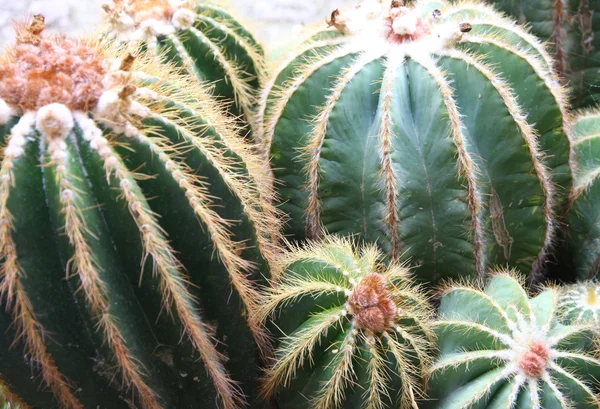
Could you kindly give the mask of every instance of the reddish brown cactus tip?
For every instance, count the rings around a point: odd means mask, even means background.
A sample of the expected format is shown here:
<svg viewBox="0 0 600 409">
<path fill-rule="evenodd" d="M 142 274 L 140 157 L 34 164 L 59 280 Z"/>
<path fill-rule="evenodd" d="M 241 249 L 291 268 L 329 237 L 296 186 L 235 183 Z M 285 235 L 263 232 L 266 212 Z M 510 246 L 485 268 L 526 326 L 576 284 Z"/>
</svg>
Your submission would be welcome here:
<svg viewBox="0 0 600 409">
<path fill-rule="evenodd" d="M 52 103 L 61 103 L 73 110 L 88 110 L 95 106 L 103 92 L 102 80 L 107 71 L 104 57 L 98 47 L 81 41 L 62 37 L 44 35 L 44 17 L 38 14 L 30 22 L 16 25 L 17 44 L 0 59 L 0 97 L 9 104 L 20 107 L 24 111 L 35 110 Z"/>
<path fill-rule="evenodd" d="M 357 325 L 361 328 L 368 329 L 375 333 L 383 332 L 395 319 L 398 311 L 396 304 L 390 297 L 390 292 L 388 288 L 388 281 L 383 275 L 376 273 L 369 273 L 363 277 L 354 290 L 348 301 L 351 313 L 354 317 Z"/>
<path fill-rule="evenodd" d="M 543 343 L 536 342 L 532 344 L 529 350 L 523 354 L 519 361 L 519 366 L 526 375 L 532 377 L 538 377 L 543 375 L 549 362 L 550 354 L 549 348 Z"/>
</svg>

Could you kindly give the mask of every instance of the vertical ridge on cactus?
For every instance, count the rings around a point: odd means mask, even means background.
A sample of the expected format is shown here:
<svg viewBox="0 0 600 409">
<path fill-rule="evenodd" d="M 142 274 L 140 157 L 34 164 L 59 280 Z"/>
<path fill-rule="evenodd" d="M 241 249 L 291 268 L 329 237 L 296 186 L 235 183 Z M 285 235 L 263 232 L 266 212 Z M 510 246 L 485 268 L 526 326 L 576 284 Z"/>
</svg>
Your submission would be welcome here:
<svg viewBox="0 0 600 409">
<path fill-rule="evenodd" d="M 564 325 L 560 322 L 558 289 L 548 288 L 532 298 L 528 297 L 519 280 L 514 277 L 512 272 L 501 272 L 493 277 L 483 289 L 460 285 L 449 285 L 442 293 L 437 322 L 434 326 L 438 336 L 440 352 L 430 371 L 431 407 L 441 409 L 476 407 L 497 408 L 528 407 L 536 409 L 559 408 L 595 408 L 599 406 L 597 380 L 600 373 L 600 363 L 595 353 L 593 327 L 585 324 Z"/>
<path fill-rule="evenodd" d="M 278 68 L 262 93 L 257 125 L 271 154 L 273 174 L 281 181 L 278 191 L 282 208 L 291 219 L 287 233 L 298 239 L 317 237 L 322 230 L 342 234 L 360 234 L 362 241 L 375 242 L 393 259 L 410 259 L 419 266 L 417 274 L 421 280 L 433 282 L 458 275 L 483 276 L 489 266 L 498 264 L 518 267 L 534 280 L 540 275 L 555 235 L 557 212 L 570 190 L 569 140 L 563 129 L 568 124 L 567 97 L 554 72 L 552 59 L 537 39 L 487 6 L 465 1 L 452 5 L 442 1 L 417 1 L 406 7 L 375 0 L 366 0 L 353 10 L 334 12 L 329 21 L 330 27 L 314 34 Z"/>
<path fill-rule="evenodd" d="M 267 261 L 275 256 L 278 237 L 278 214 L 272 204 L 271 180 L 263 173 L 263 164 L 238 137 L 235 121 L 223 115 L 204 85 L 170 71 L 152 55 L 131 56 L 112 44 L 43 35 L 44 17 L 39 16 L 17 28 L 17 44 L 0 57 L 0 133 L 4 142 L 0 172 L 0 292 L 3 307 L 0 324 L 6 338 L 0 344 L 0 374 L 10 392 L 31 407 L 92 408 L 101 407 L 159 409 L 216 404 L 226 409 L 243 407 L 247 396 L 254 405 L 260 348 L 267 349 L 266 332 L 246 318 L 258 307 L 254 279 L 261 280 L 268 272 Z"/>
<path fill-rule="evenodd" d="M 253 121 L 256 99 L 255 93 L 259 86 L 259 77 L 263 63 L 263 50 L 253 36 L 229 11 L 222 7 L 218 1 L 176 0 L 115 0 L 104 6 L 110 28 L 108 34 L 117 41 L 136 45 L 139 41 L 144 42 L 146 48 L 158 54 L 165 54 L 166 59 L 179 66 L 202 81 L 212 83 L 215 95 L 223 98 L 229 103 L 227 108 L 235 117 L 241 117 L 248 122 Z"/>
<path fill-rule="evenodd" d="M 290 409 L 312 407 L 317 409 L 352 408 L 367 408 L 380 409 L 386 407 L 416 408 L 416 400 L 423 395 L 420 385 L 424 369 L 430 360 L 432 333 L 428 326 L 431 315 L 428 300 L 412 282 L 405 267 L 397 265 L 385 266 L 382 262 L 382 254 L 373 246 L 358 248 L 347 239 L 328 237 L 321 242 L 309 243 L 303 248 L 295 248 L 276 262 L 273 271 L 273 286 L 266 290 L 256 319 L 267 324 L 271 321 L 276 343 L 273 361 L 266 372 L 263 389 L 266 396 L 274 396 L 281 406 Z"/>
<path fill-rule="evenodd" d="M 600 184 L 598 180 L 600 173 L 600 113 L 596 109 L 579 113 L 573 120 L 572 131 L 572 165 L 574 177 L 574 185 L 571 193 L 570 206 L 567 216 L 568 227 L 559 254 L 560 268 L 572 274 L 571 279 L 587 280 L 595 278 L 600 270 L 600 226 L 598 222 L 600 215 L 600 207 L 597 202 L 600 198 Z"/>
<path fill-rule="evenodd" d="M 535 35 L 549 42 L 556 58 L 555 65 L 557 71 L 573 90 L 572 98 L 575 105 L 580 107 L 594 105 L 599 102 L 600 94 L 600 77 L 597 73 L 600 66 L 600 18 L 594 11 L 600 9 L 600 2 L 596 0 L 563 0 L 559 1 L 549 0 L 536 0 L 524 2 L 518 2 L 502 0 L 486 0 L 491 4 L 514 17 L 521 24 L 527 24 Z"/>
</svg>

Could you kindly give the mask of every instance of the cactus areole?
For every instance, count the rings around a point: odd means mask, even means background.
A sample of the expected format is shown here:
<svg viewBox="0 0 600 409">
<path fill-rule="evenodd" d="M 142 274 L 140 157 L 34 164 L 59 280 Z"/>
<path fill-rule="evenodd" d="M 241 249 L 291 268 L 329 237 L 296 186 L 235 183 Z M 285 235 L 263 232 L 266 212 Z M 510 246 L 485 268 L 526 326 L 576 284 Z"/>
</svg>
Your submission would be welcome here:
<svg viewBox="0 0 600 409">
<path fill-rule="evenodd" d="M 269 205 L 269 182 L 261 172 L 262 164 L 236 136 L 235 124 L 221 114 L 209 91 L 192 79 L 175 74 L 148 55 L 132 56 L 103 43 L 43 35 L 44 17 L 36 16 L 31 22 L 17 26 L 17 43 L 0 58 L 0 135 L 2 142 L 0 177 L 0 363 L 1 390 L 21 408 L 96 409 L 218 407 L 230 409 L 244 406 L 244 398 L 254 405 L 259 373 L 259 349 L 265 342 L 262 330 L 246 318 L 256 307 L 256 292 L 250 280 L 258 267 L 264 276 L 277 234 L 274 210 Z"/>
<path fill-rule="evenodd" d="M 563 296 L 558 289 L 547 289 L 530 299 L 519 281 L 505 273 L 494 277 L 482 291 L 474 288 L 458 286 L 448 288 L 441 299 L 438 321 L 435 325 L 440 348 L 439 358 L 432 364 L 430 381 L 431 401 L 427 408 L 444 409 L 460 409 L 470 407 L 497 408 L 568 409 L 596 409 L 600 404 L 598 397 L 600 369 L 600 362 L 595 352 L 594 329 L 591 322 L 563 323 L 563 314 L 558 305 Z"/>
<path fill-rule="evenodd" d="M 235 18 L 215 1 L 181 0 L 114 0 L 103 7 L 109 25 L 108 36 L 118 42 L 137 47 L 140 41 L 150 51 L 159 54 L 164 54 L 166 60 L 182 68 L 200 80 L 210 83 L 214 86 L 214 94 L 227 100 L 229 104 L 226 108 L 230 113 L 252 122 L 255 102 L 255 93 L 259 85 L 258 79 L 263 62 L 263 53 L 262 49 L 251 33 Z"/>
<path fill-rule="evenodd" d="M 563 132 L 566 96 L 552 71 L 552 61 L 541 44 L 513 22 L 502 17 L 486 6 L 466 1 L 451 5 L 441 1 L 416 1 L 405 7 L 399 2 L 369 0 L 348 11 L 335 11 L 327 20 L 330 27 L 317 32 L 284 62 L 264 91 L 257 121 L 268 145 L 283 210 L 290 216 L 288 233 L 299 239 L 317 237 L 322 230 L 342 234 L 358 234 L 365 242 L 375 242 L 393 259 L 408 259 L 420 266 L 416 273 L 421 280 L 434 282 L 449 277 L 482 275 L 490 265 L 512 265 L 532 275 L 540 271 L 555 232 L 555 211 L 567 194 L 570 182 L 568 137 Z"/>
</svg>

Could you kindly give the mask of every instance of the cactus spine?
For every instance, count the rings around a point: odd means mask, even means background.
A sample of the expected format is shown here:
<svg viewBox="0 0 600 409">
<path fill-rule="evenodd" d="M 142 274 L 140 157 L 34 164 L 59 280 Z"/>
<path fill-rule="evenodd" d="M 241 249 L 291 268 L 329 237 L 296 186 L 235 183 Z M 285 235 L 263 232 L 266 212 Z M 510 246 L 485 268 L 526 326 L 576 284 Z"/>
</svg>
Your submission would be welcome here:
<svg viewBox="0 0 600 409">
<path fill-rule="evenodd" d="M 228 409 L 243 407 L 244 395 L 254 404 L 260 347 L 265 342 L 263 330 L 245 319 L 256 307 L 257 294 L 250 278 L 268 272 L 266 261 L 275 250 L 277 218 L 270 204 L 269 181 L 262 173 L 262 163 L 236 136 L 235 124 L 222 114 L 206 88 L 191 78 L 172 73 L 151 56 L 133 57 L 112 46 L 90 41 L 44 36 L 43 16 L 36 16 L 31 23 L 18 27 L 18 43 L 0 59 L 0 132 L 3 142 L 0 175 L 0 291 L 2 307 L 0 311 L 0 375 L 11 396 L 18 396 L 27 408 L 138 408 L 149 409 L 217 406 Z"/>
<path fill-rule="evenodd" d="M 593 333 L 591 325 L 562 325 L 556 308 L 560 297 L 558 289 L 549 288 L 533 298 L 528 298 L 519 281 L 505 272 L 494 277 L 483 290 L 462 286 L 450 286 L 443 293 L 435 326 L 439 341 L 440 355 L 432 367 L 430 385 L 432 407 L 440 409 L 454 409 L 471 407 L 500 408 L 564 409 L 571 408 L 597 408 L 599 404 L 597 379 L 600 374 L 600 363 L 594 354 Z"/>
<path fill-rule="evenodd" d="M 555 66 L 557 71 L 573 91 L 572 97 L 574 105 L 581 107 L 597 104 L 600 99 L 600 76 L 597 72 L 600 68 L 600 14 L 596 11 L 600 10 L 600 0 L 532 0 L 517 2 L 510 0 L 487 0 L 488 3 L 513 16 L 522 24 L 527 24 L 535 35 L 550 42 L 556 58 Z"/>
<path fill-rule="evenodd" d="M 268 396 L 274 395 L 282 408 L 297 409 L 312 407 L 316 409 L 361 408 L 380 409 L 385 407 L 416 408 L 415 399 L 420 396 L 419 382 L 429 361 L 431 333 L 427 323 L 431 318 L 428 301 L 412 283 L 405 268 L 396 264 L 386 268 L 382 263 L 382 254 L 373 246 L 357 249 L 349 241 L 337 238 L 326 238 L 323 242 L 309 244 L 303 249 L 298 248 L 285 255 L 273 268 L 274 286 L 267 291 L 258 319 L 263 322 L 272 319 L 277 342 L 274 361 L 271 367 L 267 370 L 263 389 Z"/>
<path fill-rule="evenodd" d="M 167 60 L 183 68 L 200 80 L 214 84 L 214 95 L 224 98 L 230 104 L 227 108 L 231 114 L 248 122 L 252 121 L 256 102 L 255 93 L 259 86 L 258 80 L 263 62 L 263 50 L 250 32 L 227 10 L 214 1 L 196 0 L 113 0 L 112 4 L 103 5 L 110 25 L 109 36 L 121 42 L 137 44 L 138 41 L 143 41 L 146 48 L 156 53 L 166 53 Z"/>
<path fill-rule="evenodd" d="M 597 334 L 600 333 L 600 288 L 597 282 L 592 281 L 588 281 L 562 287 L 559 305 L 559 310 L 562 320 L 569 324 L 581 325 L 582 324 L 591 324 Z"/>
<path fill-rule="evenodd" d="M 276 73 L 264 93 L 258 120 L 270 149 L 273 173 L 281 182 L 279 190 L 283 210 L 291 217 L 288 233 L 299 239 L 317 237 L 323 228 L 332 233 L 359 234 L 365 242 L 377 242 L 392 259 L 409 258 L 418 265 L 418 278 L 434 282 L 445 277 L 484 275 L 488 265 L 505 264 L 516 266 L 527 273 L 540 271 L 554 235 L 556 205 L 564 200 L 570 186 L 569 141 L 563 130 L 566 97 L 552 70 L 552 60 L 538 40 L 486 6 L 466 1 L 453 6 L 442 1 L 416 1 L 409 7 L 398 6 L 399 2 L 368 0 L 349 12 L 333 12 L 329 28 L 314 35 Z"/>
</svg>

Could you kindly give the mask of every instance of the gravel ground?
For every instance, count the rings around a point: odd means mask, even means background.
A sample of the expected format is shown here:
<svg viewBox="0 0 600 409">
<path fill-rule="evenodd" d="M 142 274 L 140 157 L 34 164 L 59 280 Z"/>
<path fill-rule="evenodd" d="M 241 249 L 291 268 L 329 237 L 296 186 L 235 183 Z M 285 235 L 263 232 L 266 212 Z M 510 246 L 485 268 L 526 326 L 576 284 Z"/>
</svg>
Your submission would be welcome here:
<svg viewBox="0 0 600 409">
<path fill-rule="evenodd" d="M 277 43 L 301 30 L 303 24 L 310 24 L 316 21 L 323 21 L 335 8 L 346 7 L 356 4 L 359 0 L 229 0 L 230 6 L 235 12 L 249 22 L 252 30 L 264 44 Z M 92 31 L 99 22 L 100 18 L 100 6 L 108 0 L 0 0 L 0 44 L 4 44 L 12 40 L 13 36 L 11 20 L 34 14 L 41 13 L 45 15 L 47 24 L 50 29 L 71 34 L 82 34 Z"/>
</svg>

